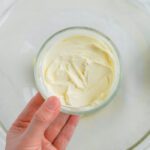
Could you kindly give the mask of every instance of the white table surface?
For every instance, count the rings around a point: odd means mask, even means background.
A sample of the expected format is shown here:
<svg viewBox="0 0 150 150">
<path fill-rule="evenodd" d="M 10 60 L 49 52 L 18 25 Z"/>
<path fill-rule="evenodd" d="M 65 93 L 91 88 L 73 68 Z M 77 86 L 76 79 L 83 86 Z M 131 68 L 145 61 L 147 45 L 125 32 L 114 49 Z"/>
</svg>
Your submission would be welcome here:
<svg viewBox="0 0 150 150">
<path fill-rule="evenodd" d="M 105 108 L 99 112 L 93 115 L 87 116 L 82 119 L 67 150 L 122 150 L 126 149 L 136 142 L 140 138 L 149 130 L 150 126 L 150 72 L 149 63 L 150 65 L 150 21 L 149 6 L 148 1 L 145 1 L 147 5 L 139 0 L 138 1 L 134 0 L 81 0 L 83 1 L 75 0 L 54 1 L 50 0 L 20 0 L 7 15 L 6 14 L 0 23 L 0 92 L 0 119 L 7 129 L 8 129 L 15 118 L 25 105 L 29 99 L 36 91 L 33 80 L 32 71 L 32 63 L 40 46 L 47 37 L 59 29 L 69 26 L 78 25 L 83 25 L 95 28 L 108 35 L 116 44 L 119 50 L 122 63 L 123 77 L 120 89 L 114 100 Z M 12 3 L 4 8 L 1 7 L 1 15 Z"/>
</svg>

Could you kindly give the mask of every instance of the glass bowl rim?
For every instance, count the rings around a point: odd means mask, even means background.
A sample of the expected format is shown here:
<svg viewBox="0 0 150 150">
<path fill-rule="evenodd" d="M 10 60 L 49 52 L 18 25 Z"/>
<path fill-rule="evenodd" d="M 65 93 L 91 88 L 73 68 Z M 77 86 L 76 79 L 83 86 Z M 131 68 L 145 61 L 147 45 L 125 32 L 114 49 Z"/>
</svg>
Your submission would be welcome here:
<svg viewBox="0 0 150 150">
<path fill-rule="evenodd" d="M 38 65 L 37 67 L 37 62 L 40 55 L 40 54 L 44 48 L 48 43 L 48 42 L 56 36 L 66 31 L 73 30 L 84 30 L 93 32 L 99 35 L 105 39 L 107 41 L 108 41 L 113 48 L 113 49 L 116 53 L 118 60 L 119 63 L 118 66 L 119 73 L 117 83 L 114 90 L 113 90 L 112 94 L 107 97 L 107 98 L 103 100 L 103 102 L 98 104 L 94 107 L 91 108 L 86 106 L 87 107 L 72 107 L 66 106 L 61 104 L 61 111 L 65 113 L 72 114 L 74 114 L 79 115 L 92 113 L 98 110 L 100 110 L 110 103 L 112 101 L 118 90 L 120 85 L 121 75 L 120 59 L 118 50 L 116 46 L 109 37 L 104 34 L 96 29 L 90 27 L 84 26 L 71 26 L 73 27 L 68 27 L 60 30 L 51 35 L 50 37 L 45 40 L 39 50 L 38 54 L 37 54 L 34 66 L 34 77 L 36 86 L 39 91 L 44 98 L 47 99 L 41 91 L 41 85 L 40 85 L 37 77 L 36 76 L 36 72 Z"/>
</svg>

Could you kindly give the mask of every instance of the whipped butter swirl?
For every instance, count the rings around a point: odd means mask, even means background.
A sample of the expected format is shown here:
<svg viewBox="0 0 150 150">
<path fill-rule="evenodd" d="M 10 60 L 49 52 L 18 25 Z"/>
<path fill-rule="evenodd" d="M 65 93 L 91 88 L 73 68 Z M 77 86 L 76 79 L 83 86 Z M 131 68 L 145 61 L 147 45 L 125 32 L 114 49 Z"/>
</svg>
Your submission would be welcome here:
<svg viewBox="0 0 150 150">
<path fill-rule="evenodd" d="M 46 88 L 50 91 L 55 95 L 59 97 L 63 105 L 67 105 L 75 107 L 80 107 L 94 104 L 104 100 L 109 94 L 111 89 L 114 78 L 115 67 L 114 66 L 114 60 L 113 55 L 111 50 L 104 42 L 92 37 L 84 35 L 74 35 L 61 40 L 61 41 L 56 42 L 50 49 L 46 57 L 45 56 L 45 61 L 42 69 L 43 75 L 43 80 Z"/>
</svg>

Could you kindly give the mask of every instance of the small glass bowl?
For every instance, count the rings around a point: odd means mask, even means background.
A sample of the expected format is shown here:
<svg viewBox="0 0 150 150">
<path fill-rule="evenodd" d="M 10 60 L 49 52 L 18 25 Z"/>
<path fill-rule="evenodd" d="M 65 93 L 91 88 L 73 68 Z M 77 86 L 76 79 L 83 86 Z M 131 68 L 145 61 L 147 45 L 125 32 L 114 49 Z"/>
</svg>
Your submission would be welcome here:
<svg viewBox="0 0 150 150">
<path fill-rule="evenodd" d="M 42 78 L 42 68 L 44 57 L 49 50 L 50 50 L 52 46 L 60 40 L 69 36 L 78 34 L 83 35 L 89 36 L 93 36 L 96 38 L 100 39 L 109 47 L 110 47 L 115 58 L 115 76 L 114 81 L 111 88 L 109 96 L 105 99 L 100 101 L 99 102 L 98 104 L 91 106 L 93 105 L 82 107 L 75 107 L 63 105 L 61 106 L 62 112 L 64 112 L 70 114 L 85 114 L 94 112 L 94 111 L 102 109 L 105 106 L 111 101 L 118 90 L 119 85 L 120 81 L 120 63 L 117 49 L 113 42 L 105 35 L 102 33 L 92 28 L 88 27 L 80 27 L 74 26 L 76 27 L 69 27 L 61 30 L 55 33 L 46 40 L 40 49 L 40 50 L 37 56 L 34 68 L 34 73 L 35 81 L 37 88 L 43 97 L 46 99 L 50 96 L 54 95 L 50 90 L 49 92 L 45 86 L 44 87 L 44 82 Z"/>
</svg>

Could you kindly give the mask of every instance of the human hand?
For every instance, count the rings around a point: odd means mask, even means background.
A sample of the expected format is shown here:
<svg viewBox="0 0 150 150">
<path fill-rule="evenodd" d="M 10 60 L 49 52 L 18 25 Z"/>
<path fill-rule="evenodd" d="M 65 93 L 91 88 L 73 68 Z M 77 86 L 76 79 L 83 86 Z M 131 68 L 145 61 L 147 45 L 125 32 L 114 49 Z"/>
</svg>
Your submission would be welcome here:
<svg viewBox="0 0 150 150">
<path fill-rule="evenodd" d="M 6 150 L 65 150 L 68 143 L 69 142 L 75 128 L 79 119 L 79 117 L 74 115 L 70 115 L 62 113 L 60 113 L 60 103 L 57 97 L 51 97 L 46 101 L 42 98 L 40 94 L 38 93 L 33 97 L 29 103 L 18 117 L 14 123 L 12 125 L 7 134 L 6 143 Z"/>
</svg>

